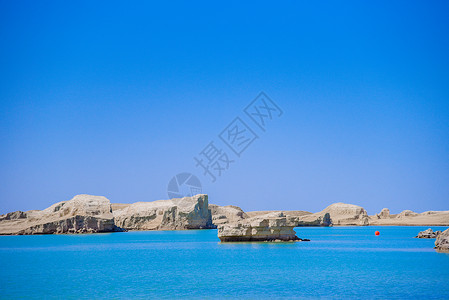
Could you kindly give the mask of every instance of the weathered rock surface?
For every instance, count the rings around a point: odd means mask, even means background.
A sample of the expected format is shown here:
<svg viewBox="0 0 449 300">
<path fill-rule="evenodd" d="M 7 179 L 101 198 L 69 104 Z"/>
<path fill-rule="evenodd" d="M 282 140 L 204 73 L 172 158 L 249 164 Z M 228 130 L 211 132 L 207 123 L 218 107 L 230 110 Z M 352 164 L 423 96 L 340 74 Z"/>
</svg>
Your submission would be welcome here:
<svg viewBox="0 0 449 300">
<path fill-rule="evenodd" d="M 376 215 L 379 219 L 385 219 L 390 218 L 390 212 L 388 208 L 383 208 L 380 213 Z"/>
<path fill-rule="evenodd" d="M 234 224 L 250 219 L 272 219 L 273 215 L 282 215 L 291 222 L 296 222 L 295 226 L 328 226 L 339 225 L 343 226 L 390 225 L 402 226 L 406 225 L 425 226 L 449 226 L 449 211 L 429 211 L 421 213 L 405 210 L 399 214 L 390 214 L 389 209 L 383 209 L 380 213 L 370 217 L 361 206 L 341 203 L 332 204 L 320 212 L 312 213 L 305 211 L 254 211 L 245 213 L 241 208 L 231 205 L 227 206 L 209 205 L 207 195 L 199 195 L 183 198 L 150 202 L 139 202 L 132 204 L 112 204 L 103 196 L 79 195 L 70 200 L 57 203 L 44 210 L 18 211 L 0 215 L 0 234 L 37 234 L 60 233 L 101 232 L 129 230 L 172 230 L 214 228 L 219 225 Z"/>
<path fill-rule="evenodd" d="M 440 233 L 441 235 L 441 231 L 435 231 L 435 232 L 430 228 L 424 231 L 419 232 L 417 236 L 414 238 L 436 238 Z"/>
<path fill-rule="evenodd" d="M 414 212 L 410 210 L 405 210 L 400 213 L 396 215 L 396 218 L 404 218 L 418 216 L 419 214 Z"/>
<path fill-rule="evenodd" d="M 238 222 L 227 224 L 222 224 L 218 226 L 218 237 L 223 242 L 250 242 L 273 241 L 297 241 L 301 240 L 296 236 L 296 232 L 292 229 L 297 225 L 297 218 L 287 217 L 282 213 L 273 213 L 271 214 L 266 214 L 262 216 L 258 216 L 242 220 Z"/>
<path fill-rule="evenodd" d="M 280 211 L 281 210 L 277 211 L 254 211 L 246 212 L 249 218 L 250 217 L 262 216 L 264 215 L 276 213 L 283 213 L 285 216 L 290 217 L 298 217 L 312 214 L 311 212 L 298 210 L 288 211 L 284 211 L 286 210 Z"/>
<path fill-rule="evenodd" d="M 123 209 L 131 205 L 131 204 L 115 203 L 111 203 L 112 212 L 113 211 L 114 211 L 118 210 Z"/>
<path fill-rule="evenodd" d="M 449 252 L 449 229 L 447 229 L 437 236 L 435 243 L 435 249 L 438 251 L 445 252 Z"/>
<path fill-rule="evenodd" d="M 353 225 L 359 225 L 364 226 L 370 224 L 370 219 L 368 216 L 366 211 L 361 207 L 356 205 L 341 203 L 335 203 L 316 213 L 312 213 L 304 211 L 282 211 L 283 214 L 290 217 L 297 217 L 298 222 L 296 226 L 314 226 Z M 261 216 L 273 212 L 266 211 L 264 212 L 249 212 L 247 213 L 250 217 L 255 216 Z"/>
<path fill-rule="evenodd" d="M 209 204 L 209 209 L 211 210 L 212 218 L 212 223 L 216 226 L 223 224 L 237 222 L 250 217 L 239 207 L 231 205 L 226 206 L 222 206 L 211 204 Z"/>
<path fill-rule="evenodd" d="M 405 210 L 400 213 L 396 215 L 392 215 L 388 218 L 380 218 L 380 219 L 376 216 L 370 216 L 370 225 L 375 225 L 380 226 L 384 225 L 393 226 L 449 226 L 449 211 L 429 211 L 421 213 L 416 213 L 410 210 Z"/>
<path fill-rule="evenodd" d="M 176 198 L 169 200 L 161 200 L 150 202 L 137 202 L 129 205 L 113 206 L 117 210 L 113 210 L 114 220 L 116 225 L 127 230 L 171 230 L 194 229 L 200 229 L 213 228 L 211 211 L 208 206 L 208 196 L 204 194 L 200 194 L 192 197 Z"/>
<path fill-rule="evenodd" d="M 114 225 L 110 202 L 107 198 L 101 196 L 83 195 L 78 195 L 70 200 L 57 203 L 42 211 L 34 210 L 23 212 L 19 211 L 10 213 L 4 215 L 0 215 L 0 234 L 14 234 L 18 235 L 25 234 L 42 234 L 65 233 L 82 233 L 109 232 L 118 230 Z"/>
<path fill-rule="evenodd" d="M 429 211 L 421 213 L 416 213 L 409 210 L 405 210 L 399 214 L 390 214 L 389 209 L 384 209 L 378 214 L 369 216 L 364 208 L 356 205 L 340 203 L 336 203 L 329 206 L 320 212 L 313 213 L 302 211 L 261 211 L 247 212 L 248 217 L 261 216 L 274 212 L 281 212 L 288 216 L 294 216 L 298 217 L 298 226 L 366 226 L 371 225 L 380 226 L 384 225 L 393 226 L 449 226 L 449 211 Z M 325 213 L 329 214 L 330 220 L 325 219 Z"/>
<path fill-rule="evenodd" d="M 370 218 L 367 216 L 363 216 L 360 220 L 359 225 L 362 226 L 369 226 L 370 224 Z"/>
<path fill-rule="evenodd" d="M 297 222 L 297 226 L 332 226 L 332 221 L 328 213 L 322 213 L 324 214 L 318 213 L 314 214 L 310 212 L 304 211 L 252 211 L 246 213 L 250 217 L 263 217 L 275 213 L 281 213 L 288 217 L 292 218 L 296 218 Z"/>
<path fill-rule="evenodd" d="M 340 225 L 369 225 L 369 221 L 367 213 L 362 207 L 356 205 L 341 203 L 336 203 L 329 206 L 320 212 L 301 216 L 299 218 L 298 226 L 319 226 Z M 326 215 L 330 216 L 325 218 Z"/>
</svg>

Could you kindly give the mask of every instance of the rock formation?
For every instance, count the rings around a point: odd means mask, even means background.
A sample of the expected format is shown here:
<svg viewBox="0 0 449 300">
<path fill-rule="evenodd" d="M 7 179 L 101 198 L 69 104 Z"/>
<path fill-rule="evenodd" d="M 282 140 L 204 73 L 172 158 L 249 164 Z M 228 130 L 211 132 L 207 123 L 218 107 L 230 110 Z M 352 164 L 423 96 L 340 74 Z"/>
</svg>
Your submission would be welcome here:
<svg viewBox="0 0 449 300">
<path fill-rule="evenodd" d="M 325 213 L 325 215 L 324 215 L 320 225 L 326 227 L 332 226 L 333 225 L 332 222 L 332 218 L 331 220 L 330 215 L 329 213 Z"/>
<path fill-rule="evenodd" d="M 375 216 L 370 217 L 370 225 L 383 226 L 381 225 L 396 226 L 449 226 L 449 211 L 431 211 L 420 213 L 416 213 L 410 210 L 405 210 L 400 213 L 396 215 L 390 215 L 390 218 L 379 218 Z"/>
<path fill-rule="evenodd" d="M 0 215 L 0 234 L 42 234 L 65 233 L 80 233 L 109 232 L 118 230 L 114 225 L 110 202 L 107 198 L 100 196 L 82 195 L 78 195 L 70 200 L 57 203 L 41 211 L 35 210 L 24 212 L 19 211 L 2 215 Z"/>
<path fill-rule="evenodd" d="M 320 212 L 301 216 L 299 218 L 298 226 L 325 226 L 329 223 L 335 225 L 369 225 L 369 221 L 367 213 L 362 207 L 356 205 L 341 203 L 336 203 L 329 206 Z M 328 214 L 331 222 L 323 222 L 326 215 Z"/>
<path fill-rule="evenodd" d="M 399 214 L 393 216 L 386 207 L 378 214 L 369 217 L 362 207 L 350 204 L 336 203 L 329 206 L 320 212 L 312 213 L 305 211 L 254 211 L 245 213 L 242 209 L 236 206 L 221 206 L 208 204 L 208 196 L 204 195 L 151 202 L 139 202 L 132 204 L 111 203 L 103 196 L 79 195 L 70 200 L 57 203 L 44 210 L 18 211 L 0 215 L 0 234 L 32 234 L 105 232 L 129 230 L 174 230 L 212 228 L 222 225 L 231 224 L 240 224 L 240 229 L 251 227 L 248 222 L 259 220 L 271 220 L 274 216 L 283 216 L 288 224 L 283 227 L 296 226 L 349 226 L 386 225 L 399 226 L 403 225 L 430 226 L 449 226 L 449 211 L 428 211 L 420 214 L 409 210 L 405 210 Z M 262 232 L 260 228 L 255 232 Z M 423 232 L 420 237 L 425 237 Z"/>
<path fill-rule="evenodd" d="M 114 221 L 116 225 L 127 230 L 171 230 L 194 229 L 204 229 L 213 227 L 212 220 L 211 211 L 208 207 L 208 196 L 204 194 L 200 194 L 192 197 L 176 198 L 169 200 L 160 200 L 152 202 L 138 202 L 128 205 L 114 206 L 119 209 L 113 210 Z"/>
<path fill-rule="evenodd" d="M 390 212 L 388 208 L 383 208 L 380 213 L 376 215 L 379 219 L 386 219 L 390 218 Z"/>
<path fill-rule="evenodd" d="M 218 237 L 223 242 L 249 242 L 272 241 L 297 241 L 301 240 L 296 236 L 296 232 L 292 229 L 297 225 L 297 218 L 287 217 L 282 213 L 273 213 L 271 214 L 267 214 L 246 219 L 233 223 L 218 225 Z"/>
<path fill-rule="evenodd" d="M 209 209 L 211 210 L 212 218 L 212 223 L 216 226 L 223 224 L 237 222 L 242 220 L 248 218 L 248 215 L 239 207 L 231 205 L 225 206 L 220 206 L 212 204 L 209 204 Z"/>
<path fill-rule="evenodd" d="M 414 238 L 436 238 L 440 233 L 441 235 L 441 231 L 435 231 L 435 232 L 430 228 L 424 231 L 419 232 L 417 236 Z"/>
<path fill-rule="evenodd" d="M 385 225 L 392 226 L 449 226 L 449 211 L 428 211 L 419 214 L 409 210 L 405 210 L 399 214 L 395 215 L 390 213 L 388 209 L 384 209 L 378 214 L 369 216 L 364 208 L 356 205 L 340 203 L 336 203 L 329 206 L 320 212 L 314 213 L 303 211 L 261 211 L 247 212 L 248 217 L 261 216 L 274 212 L 282 212 L 287 216 L 298 217 L 298 226 L 366 226 L 370 225 L 379 226 Z M 325 213 L 329 214 L 331 222 L 326 222 L 324 219 Z"/>
<path fill-rule="evenodd" d="M 370 220 L 368 216 L 363 216 L 360 220 L 359 225 L 362 226 L 368 226 L 370 225 L 370 221 L 368 220 Z"/>
<path fill-rule="evenodd" d="M 449 229 L 447 229 L 437 236 L 435 243 L 435 248 L 437 251 L 444 252 L 449 252 Z"/>
<path fill-rule="evenodd" d="M 403 211 L 397 215 L 396 214 L 396 218 L 404 218 L 418 216 L 419 214 L 414 212 L 410 210 L 405 210 Z"/>
<path fill-rule="evenodd" d="M 278 210 L 276 211 L 254 211 L 246 212 L 249 218 L 250 217 L 262 216 L 268 214 L 277 213 L 281 213 L 288 217 L 299 217 L 312 214 L 311 212 L 298 210 L 288 211 L 283 210 L 283 211 Z"/>
</svg>

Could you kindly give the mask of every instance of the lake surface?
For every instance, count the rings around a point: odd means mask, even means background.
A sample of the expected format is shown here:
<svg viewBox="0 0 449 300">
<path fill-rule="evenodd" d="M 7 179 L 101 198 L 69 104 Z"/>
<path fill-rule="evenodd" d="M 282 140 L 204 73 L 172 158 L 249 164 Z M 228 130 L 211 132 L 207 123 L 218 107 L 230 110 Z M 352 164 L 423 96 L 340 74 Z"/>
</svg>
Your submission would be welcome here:
<svg viewBox="0 0 449 300">
<path fill-rule="evenodd" d="M 376 298 L 449 299 L 449 254 L 437 253 L 433 248 L 435 239 L 414 239 L 415 234 L 429 227 L 371 227 L 296 228 L 298 237 L 311 238 L 312 242 L 280 243 L 252 243 L 220 244 L 215 230 L 166 231 L 73 235 L 0 236 L 0 298 L 173 298 L 177 297 L 196 298 L 240 298 L 249 299 L 272 298 L 334 298 L 341 299 L 364 298 Z M 444 230 L 444 227 L 431 227 L 435 230 Z M 373 235 L 376 230 L 380 230 L 380 236 Z"/>
</svg>

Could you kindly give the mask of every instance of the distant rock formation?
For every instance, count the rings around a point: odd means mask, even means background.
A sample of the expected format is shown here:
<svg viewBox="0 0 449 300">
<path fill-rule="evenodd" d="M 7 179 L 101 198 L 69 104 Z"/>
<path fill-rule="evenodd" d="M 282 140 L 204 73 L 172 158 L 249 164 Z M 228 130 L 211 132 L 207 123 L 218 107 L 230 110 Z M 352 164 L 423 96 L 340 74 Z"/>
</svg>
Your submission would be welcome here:
<svg viewBox="0 0 449 300">
<path fill-rule="evenodd" d="M 312 213 L 304 211 L 282 211 L 286 216 L 293 217 L 297 217 L 298 222 L 296 226 L 331 226 L 336 225 L 347 226 L 351 225 L 356 226 L 365 226 L 370 225 L 370 220 L 365 209 L 359 206 L 350 204 L 340 203 L 334 203 L 318 213 Z M 279 211 L 265 211 L 261 212 L 246 212 L 250 217 L 257 216 L 262 216 L 274 212 L 281 212 Z"/>
<path fill-rule="evenodd" d="M 209 204 L 209 209 L 211 210 L 212 218 L 212 223 L 216 226 L 223 224 L 237 222 L 250 217 L 239 207 L 231 205 L 226 206 L 222 206 L 211 204 Z"/>
<path fill-rule="evenodd" d="M 447 229 L 437 236 L 435 243 L 435 248 L 437 251 L 444 252 L 449 252 L 449 229 Z"/>
<path fill-rule="evenodd" d="M 329 213 L 325 213 L 324 215 L 316 215 L 314 214 L 307 217 L 299 217 L 297 218 L 298 222 L 297 221 L 297 226 L 302 227 L 306 226 L 311 226 L 328 227 L 333 225 L 333 222 L 331 218 Z"/>
<path fill-rule="evenodd" d="M 42 211 L 35 210 L 24 212 L 19 211 L 2 215 L 0 215 L 0 234 L 13 234 L 17 235 L 28 234 L 78 233 L 111 232 L 111 231 L 121 230 L 115 227 L 110 202 L 107 198 L 100 196 L 82 195 L 78 195 L 70 200 L 57 203 Z"/>
<path fill-rule="evenodd" d="M 208 196 L 204 195 L 151 202 L 139 202 L 131 204 L 110 203 L 104 196 L 78 195 L 70 200 L 57 203 L 44 210 L 18 211 L 0 215 L 0 235 L 13 234 L 85 233 L 136 230 L 172 230 L 216 228 L 217 226 L 229 224 L 247 224 L 246 220 L 272 220 L 274 215 L 282 215 L 289 223 L 295 226 L 360 226 L 377 225 L 406 226 L 410 225 L 421 226 L 449 226 L 449 211 L 428 211 L 419 214 L 409 210 L 405 210 L 396 215 L 392 215 L 386 207 L 378 214 L 369 217 L 364 208 L 356 205 L 341 203 L 337 203 L 330 205 L 320 212 L 312 213 L 305 211 L 257 211 L 245 212 L 237 206 L 219 206 L 208 203 Z"/>
<path fill-rule="evenodd" d="M 218 225 L 218 236 L 221 242 L 250 242 L 273 241 L 300 241 L 293 229 L 296 225 L 297 221 L 295 217 L 287 217 L 282 213 L 274 213 L 270 214 L 267 214 L 246 219 L 233 223 Z"/>
<path fill-rule="evenodd" d="M 249 218 L 250 217 L 262 216 L 267 214 L 278 213 L 283 213 L 285 216 L 290 217 L 299 217 L 307 215 L 311 215 L 312 213 L 307 211 L 297 210 L 288 211 L 284 210 L 277 210 L 275 211 L 254 211 L 246 212 Z"/>
<path fill-rule="evenodd" d="M 396 215 L 392 215 L 388 218 L 378 218 L 377 215 L 370 217 L 370 225 L 380 226 L 384 225 L 393 226 L 449 226 L 449 211 L 429 211 L 421 213 L 416 213 L 410 210 L 405 210 L 400 213 Z"/>
<path fill-rule="evenodd" d="M 402 218 L 418 216 L 419 214 L 414 212 L 410 210 L 405 210 L 400 213 L 396 215 L 396 218 Z"/>
<path fill-rule="evenodd" d="M 386 219 L 390 218 L 390 212 L 388 208 L 383 208 L 380 213 L 376 215 L 379 219 Z"/>
<path fill-rule="evenodd" d="M 329 206 L 320 212 L 306 215 L 302 216 L 298 218 L 298 226 L 327 226 L 331 224 L 336 225 L 369 225 L 369 221 L 367 213 L 362 207 L 356 205 L 341 203 L 336 203 Z M 331 222 L 325 221 L 326 214 L 328 214 Z"/>
<path fill-rule="evenodd" d="M 417 236 L 414 238 L 436 238 L 440 233 L 441 235 L 441 231 L 435 231 L 435 232 L 430 228 L 424 231 L 419 232 Z"/>
<path fill-rule="evenodd" d="M 114 221 L 116 225 L 127 230 L 172 230 L 195 229 L 204 229 L 213 228 L 211 211 L 208 206 L 208 196 L 204 194 L 200 194 L 192 197 L 176 198 L 169 200 L 161 200 L 150 202 L 138 202 L 128 205 L 115 206 L 119 209 L 113 210 Z"/>
</svg>

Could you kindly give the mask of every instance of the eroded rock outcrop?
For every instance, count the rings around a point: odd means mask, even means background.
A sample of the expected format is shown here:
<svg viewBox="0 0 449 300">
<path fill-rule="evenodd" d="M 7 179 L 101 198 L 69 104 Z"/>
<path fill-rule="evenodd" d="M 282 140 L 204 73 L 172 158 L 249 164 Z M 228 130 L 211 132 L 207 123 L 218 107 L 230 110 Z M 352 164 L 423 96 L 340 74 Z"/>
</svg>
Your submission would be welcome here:
<svg viewBox="0 0 449 300">
<path fill-rule="evenodd" d="M 329 223 L 335 225 L 369 225 L 369 219 L 367 213 L 364 208 L 356 205 L 341 203 L 336 203 L 327 207 L 320 212 L 306 215 L 299 217 L 298 226 L 325 226 Z M 328 214 L 331 222 L 324 222 L 326 214 Z"/>
<path fill-rule="evenodd" d="M 227 224 L 218 225 L 218 236 L 221 242 L 250 242 L 273 241 L 297 241 L 301 240 L 296 236 L 296 232 L 292 229 L 297 225 L 297 218 L 287 217 L 282 213 L 273 213 L 271 214 L 267 214 L 260 217 L 258 216 L 242 220 L 238 222 Z"/>
<path fill-rule="evenodd" d="M 414 212 L 410 210 L 405 210 L 400 213 L 396 215 L 396 218 L 401 218 L 414 217 L 419 215 L 419 214 Z"/>
<path fill-rule="evenodd" d="M 437 251 L 444 252 L 449 252 L 449 229 L 447 229 L 437 236 L 435 243 L 435 248 Z"/>
<path fill-rule="evenodd" d="M 388 208 L 383 208 L 380 213 L 376 215 L 379 219 L 386 219 L 390 218 L 390 212 Z"/>
<path fill-rule="evenodd" d="M 119 227 L 128 230 L 171 230 L 194 229 L 200 229 L 213 228 L 211 211 L 208 206 L 208 196 L 204 194 L 200 194 L 192 197 L 176 198 L 169 200 L 161 200 L 150 202 L 139 202 L 128 205 L 122 205 L 122 209 L 113 210 L 115 224 Z"/>
<path fill-rule="evenodd" d="M 333 225 L 332 222 L 332 218 L 331 220 L 330 215 L 329 213 L 325 213 L 325 214 L 322 219 L 320 225 L 326 227 L 332 226 Z"/>
<path fill-rule="evenodd" d="M 253 211 L 247 212 L 245 213 L 249 216 L 247 217 L 256 217 L 265 215 L 270 214 L 277 213 L 281 213 L 288 217 L 299 217 L 312 214 L 311 212 L 299 210 L 289 210 L 291 211 L 283 210 L 277 210 L 275 211 Z"/>
<path fill-rule="evenodd" d="M 370 218 L 367 216 L 363 216 L 360 220 L 359 225 L 362 226 L 369 226 L 370 224 Z"/>
<path fill-rule="evenodd" d="M 231 205 L 226 206 L 222 206 L 211 204 L 209 204 L 209 209 L 211 210 L 212 218 L 212 223 L 216 226 L 223 224 L 232 223 L 240 221 L 244 219 L 248 218 L 248 215 L 239 207 Z"/>
<path fill-rule="evenodd" d="M 393 226 L 449 226 L 449 211 L 429 211 L 421 213 L 417 213 L 410 210 L 405 210 L 400 213 L 396 215 L 390 215 L 390 218 L 378 218 L 377 215 L 370 217 L 370 225 L 375 225 L 380 226 L 384 225 Z"/>
<path fill-rule="evenodd" d="M 114 224 L 110 201 L 106 198 L 101 196 L 83 195 L 78 195 L 70 200 L 57 203 L 41 211 L 35 210 L 24 212 L 19 211 L 2 215 L 0 215 L 0 234 L 15 234 L 19 235 L 26 234 L 42 234 L 65 233 L 82 233 L 109 232 L 118 230 Z"/>
<path fill-rule="evenodd" d="M 435 231 L 435 232 L 430 228 L 424 231 L 419 232 L 417 236 L 414 238 L 437 238 L 438 235 L 441 234 L 441 231 Z"/>
</svg>

